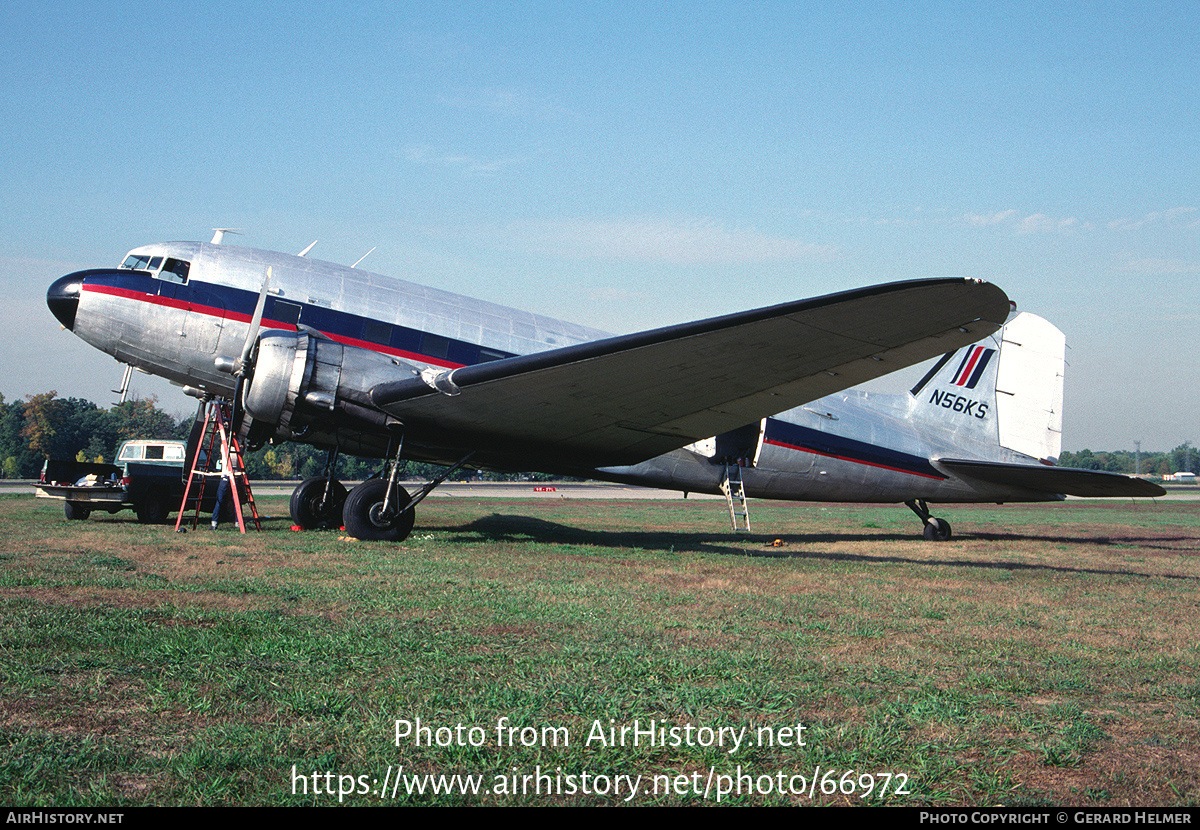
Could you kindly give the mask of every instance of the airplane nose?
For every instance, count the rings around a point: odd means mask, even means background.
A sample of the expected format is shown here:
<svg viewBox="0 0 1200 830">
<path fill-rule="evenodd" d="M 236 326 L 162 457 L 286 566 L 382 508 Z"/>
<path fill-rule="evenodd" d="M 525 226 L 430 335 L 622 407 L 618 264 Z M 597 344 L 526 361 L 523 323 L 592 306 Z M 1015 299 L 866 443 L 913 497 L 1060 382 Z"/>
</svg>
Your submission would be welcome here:
<svg viewBox="0 0 1200 830">
<path fill-rule="evenodd" d="M 47 292 L 47 304 L 50 310 L 63 326 L 69 330 L 73 330 L 83 279 L 80 274 L 69 274 L 58 279 L 50 286 Z"/>
</svg>

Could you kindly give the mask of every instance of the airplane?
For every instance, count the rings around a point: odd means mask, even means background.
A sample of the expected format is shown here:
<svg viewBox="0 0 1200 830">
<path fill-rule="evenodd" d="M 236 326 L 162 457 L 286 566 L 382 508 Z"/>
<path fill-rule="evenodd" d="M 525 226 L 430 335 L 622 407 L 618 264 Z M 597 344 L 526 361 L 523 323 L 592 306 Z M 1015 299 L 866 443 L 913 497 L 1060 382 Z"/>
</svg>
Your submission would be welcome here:
<svg viewBox="0 0 1200 830">
<path fill-rule="evenodd" d="M 888 283 L 620 336 L 306 256 L 227 245 L 218 231 L 211 242 L 169 242 L 133 248 L 117 267 L 75 271 L 52 282 L 46 303 L 64 328 L 123 363 L 165 378 L 199 399 L 232 399 L 238 432 L 252 449 L 269 442 L 300 441 L 328 450 L 325 473 L 302 482 L 291 496 L 291 518 L 304 529 L 340 525 L 358 539 L 402 541 L 413 529 L 416 505 L 457 468 L 531 470 L 698 493 L 726 494 L 734 530 L 749 528 L 746 498 L 906 504 L 919 518 L 925 540 L 944 541 L 953 535 L 949 523 L 931 514 L 930 503 L 1054 501 L 1070 496 L 1163 496 L 1158 485 L 1126 475 L 1056 467 L 1061 441 L 1065 337 L 1052 323 L 1016 309 L 1000 287 L 974 279 L 937 278 Z M 936 358 L 931 370 L 903 396 L 854 389 L 872 379 Z M 348 492 L 333 470 L 339 452 L 383 460 L 380 472 Z M 398 481 L 406 459 L 447 464 L 446 472 L 411 495 Z"/>
</svg>

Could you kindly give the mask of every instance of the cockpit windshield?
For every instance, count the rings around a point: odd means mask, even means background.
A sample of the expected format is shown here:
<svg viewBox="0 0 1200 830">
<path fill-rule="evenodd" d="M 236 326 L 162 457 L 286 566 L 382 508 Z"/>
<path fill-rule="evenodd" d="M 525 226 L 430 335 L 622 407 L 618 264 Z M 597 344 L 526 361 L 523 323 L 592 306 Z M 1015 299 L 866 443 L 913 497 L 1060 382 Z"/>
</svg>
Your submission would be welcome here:
<svg viewBox="0 0 1200 830">
<path fill-rule="evenodd" d="M 157 278 L 185 285 L 188 279 L 190 268 L 190 262 L 160 255 L 129 253 L 120 267 L 123 269 L 149 271 Z"/>
<path fill-rule="evenodd" d="M 121 266 L 122 269 L 139 270 L 150 270 L 149 263 L 151 259 L 150 255 L 130 253 L 125 259 Z"/>
</svg>

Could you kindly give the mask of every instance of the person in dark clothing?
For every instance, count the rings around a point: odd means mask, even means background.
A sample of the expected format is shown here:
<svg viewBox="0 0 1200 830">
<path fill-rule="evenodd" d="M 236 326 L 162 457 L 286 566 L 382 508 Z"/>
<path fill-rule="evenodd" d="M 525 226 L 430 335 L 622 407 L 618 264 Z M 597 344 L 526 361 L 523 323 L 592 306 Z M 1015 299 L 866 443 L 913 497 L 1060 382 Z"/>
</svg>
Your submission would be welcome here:
<svg viewBox="0 0 1200 830">
<path fill-rule="evenodd" d="M 219 481 L 213 513 L 212 512 L 211 526 L 213 530 L 217 530 L 222 511 L 228 496 L 229 484 L 229 476 L 222 474 Z"/>
</svg>

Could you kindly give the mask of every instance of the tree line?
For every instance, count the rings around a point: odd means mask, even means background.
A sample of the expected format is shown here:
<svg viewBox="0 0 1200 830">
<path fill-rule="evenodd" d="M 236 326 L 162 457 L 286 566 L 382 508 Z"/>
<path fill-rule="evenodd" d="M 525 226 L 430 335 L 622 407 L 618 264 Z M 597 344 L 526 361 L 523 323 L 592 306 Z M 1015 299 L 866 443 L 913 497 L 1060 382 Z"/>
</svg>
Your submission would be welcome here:
<svg viewBox="0 0 1200 830">
<path fill-rule="evenodd" d="M 0 461 L 4 479 L 36 479 L 46 458 L 74 458 L 81 461 L 112 462 L 122 441 L 135 439 L 187 438 L 194 417 L 175 418 L 158 407 L 156 397 L 133 399 L 105 409 L 88 400 L 77 398 L 59 398 L 54 390 L 9 403 L 0 395 Z M 1062 453 L 1059 463 L 1063 466 L 1122 473 L 1160 476 L 1182 471 L 1194 472 L 1200 463 L 1196 449 L 1186 442 L 1168 452 L 1141 452 L 1139 469 L 1135 470 L 1135 452 L 1125 450 L 1094 452 L 1089 449 Z M 293 442 L 268 446 L 246 456 L 247 472 L 254 479 L 301 479 L 324 473 L 326 451 L 302 444 Z M 378 459 L 362 459 L 344 455 L 339 458 L 337 475 L 346 481 L 367 478 L 382 465 Z M 432 479 L 442 468 L 435 465 L 409 462 L 405 472 L 410 477 Z M 483 473 L 481 477 L 491 481 L 518 478 L 547 479 L 550 475 Z"/>
<path fill-rule="evenodd" d="M 1197 449 L 1187 441 L 1170 451 L 1141 451 L 1140 458 L 1136 452 L 1126 450 L 1094 452 L 1086 448 L 1076 453 L 1063 452 L 1058 460 L 1061 466 L 1130 474 L 1154 476 L 1164 476 L 1179 472 L 1195 472 L 1200 460 L 1197 456 Z"/>
<path fill-rule="evenodd" d="M 195 414 L 177 418 L 159 408 L 155 397 L 132 399 L 106 409 L 84 398 L 60 398 L 54 390 L 9 403 L 0 394 L 0 477 L 7 479 L 35 479 L 40 475 L 45 458 L 112 463 L 121 444 L 128 439 L 187 439 Z M 252 479 L 293 480 L 324 474 L 327 451 L 295 442 L 264 447 L 245 456 L 247 472 Z M 345 481 L 368 478 L 383 465 L 379 459 L 364 459 L 342 454 L 338 459 L 337 476 Z M 436 477 L 444 467 L 408 461 L 404 471 L 407 477 L 427 480 Z M 462 475 L 489 480 L 507 480 L 516 478 L 549 479 L 545 474 L 509 474 L 462 471 Z"/>
</svg>

